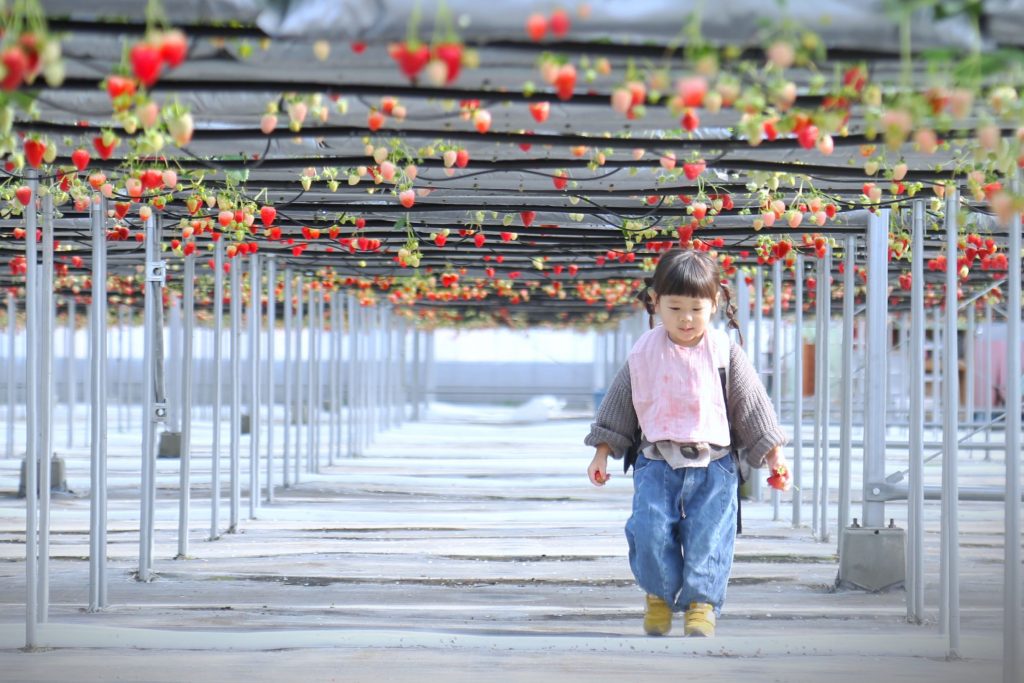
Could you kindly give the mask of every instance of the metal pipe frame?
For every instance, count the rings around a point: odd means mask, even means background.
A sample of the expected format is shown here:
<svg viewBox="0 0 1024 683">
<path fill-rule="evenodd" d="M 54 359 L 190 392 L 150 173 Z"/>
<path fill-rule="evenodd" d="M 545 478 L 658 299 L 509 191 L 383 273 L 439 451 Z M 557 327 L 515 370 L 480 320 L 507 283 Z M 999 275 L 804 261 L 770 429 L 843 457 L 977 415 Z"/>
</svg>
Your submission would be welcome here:
<svg viewBox="0 0 1024 683">
<path fill-rule="evenodd" d="M 317 307 L 314 380 L 315 384 L 315 393 L 316 419 L 314 423 L 314 469 L 318 475 L 321 471 L 322 439 L 323 397 L 323 351 L 325 323 L 325 292 L 322 288 L 317 293 Z"/>
<path fill-rule="evenodd" d="M 958 456 L 959 452 L 958 433 L 959 395 L 957 324 L 958 312 L 957 302 L 958 272 L 956 266 L 958 246 L 958 224 L 959 194 L 955 188 L 948 188 L 946 195 L 946 212 L 945 216 L 947 264 L 945 282 L 945 304 L 942 377 L 944 430 L 944 450 L 942 464 L 943 499 L 942 503 L 944 520 L 941 530 L 944 549 L 943 562 L 945 584 L 943 594 L 946 607 L 944 629 L 947 636 L 947 656 L 959 657 L 960 639 L 959 574 L 958 531 L 959 527 L 958 506 Z"/>
<path fill-rule="evenodd" d="M 37 426 L 40 432 L 39 481 L 39 546 L 38 619 L 40 623 L 48 623 L 49 603 L 49 563 L 51 480 L 51 459 L 54 441 L 53 417 L 54 409 L 54 388 L 53 371 L 54 353 L 52 343 L 44 343 L 40 361 L 39 377 L 40 391 L 38 403 L 40 420 Z M 42 265 L 40 274 L 39 307 L 41 340 L 52 340 L 54 335 L 55 317 L 53 283 L 54 275 L 53 193 L 46 193 L 42 198 Z"/>
<path fill-rule="evenodd" d="M 26 477 L 26 648 L 33 649 L 38 645 L 37 623 L 40 611 L 38 601 L 38 558 L 39 496 L 38 479 L 40 455 L 38 429 L 40 416 L 34 408 L 37 404 L 39 391 L 39 363 L 40 335 L 38 303 L 40 285 L 37 258 L 37 216 L 35 208 L 38 194 L 38 180 L 35 170 L 27 170 L 26 181 L 30 191 L 30 200 L 25 208 L 26 309 Z"/>
<path fill-rule="evenodd" d="M 295 343 L 294 347 L 295 363 L 295 369 L 294 376 L 296 380 L 295 401 L 295 445 L 293 451 L 293 480 L 296 485 L 300 482 L 301 460 L 300 455 L 301 451 L 303 412 L 302 359 L 303 300 L 304 290 L 303 277 L 300 273 L 297 277 L 295 295 L 296 301 L 294 321 L 295 329 Z"/>
<path fill-rule="evenodd" d="M 856 254 L 856 235 L 850 235 L 845 238 L 844 251 L 843 304 L 842 385 L 839 472 L 837 520 L 838 554 L 842 553 L 842 534 L 849 525 L 850 515 L 850 493 L 852 454 L 853 410 L 853 361 L 854 301 Z"/>
<path fill-rule="evenodd" d="M 76 307 L 74 296 L 66 298 L 67 318 L 64 354 L 66 367 L 65 378 L 67 404 L 66 421 L 66 448 L 71 449 L 74 444 L 74 419 L 76 399 L 76 372 L 75 329 Z"/>
<path fill-rule="evenodd" d="M 7 349 L 8 353 L 7 360 L 6 387 L 7 408 L 6 415 L 7 420 L 6 441 L 6 458 L 14 458 L 15 442 L 14 436 L 15 426 L 15 415 L 16 371 L 16 301 L 13 293 L 9 291 L 6 296 L 7 302 Z"/>
<path fill-rule="evenodd" d="M 885 508 L 883 502 L 869 500 L 868 489 L 870 483 L 884 479 L 884 461 L 886 442 L 887 352 L 886 325 L 888 287 L 887 272 L 889 209 L 882 209 L 868 216 L 866 265 L 868 276 L 866 310 L 865 358 L 866 377 L 876 378 L 865 384 L 864 452 L 863 481 L 864 496 L 862 518 L 862 526 L 879 528 L 884 525 Z"/>
<path fill-rule="evenodd" d="M 250 398 L 249 407 L 250 416 L 249 443 L 250 448 L 249 483 L 249 519 L 256 519 L 256 513 L 260 506 L 259 457 L 260 435 L 260 389 L 259 372 L 260 368 L 261 278 L 262 272 L 258 253 L 254 253 L 249 256 L 249 344 Z"/>
<path fill-rule="evenodd" d="M 802 361 L 803 347 L 802 331 L 803 325 L 803 308 L 804 260 L 802 255 L 798 254 L 795 261 L 794 284 L 794 375 L 793 456 L 792 465 L 793 487 L 791 492 L 792 498 L 792 527 L 797 528 L 801 525 L 802 511 L 802 462 L 803 426 L 803 365 Z"/>
<path fill-rule="evenodd" d="M 146 273 L 146 295 L 144 305 L 144 355 L 143 372 L 144 400 L 142 452 L 140 510 L 139 558 L 137 579 L 146 583 L 152 579 L 152 561 L 155 496 L 155 434 L 157 421 L 156 390 L 156 335 L 163 333 L 157 327 L 157 306 L 162 304 L 162 289 L 165 263 L 157 260 L 160 240 L 158 217 L 153 215 L 145 223 Z"/>
<path fill-rule="evenodd" d="M 820 488 L 819 541 L 828 542 L 829 538 L 828 506 L 829 478 L 829 439 L 831 399 L 830 395 L 831 381 L 829 363 L 831 310 L 831 284 L 832 246 L 826 242 L 825 255 L 818 260 L 817 297 L 820 315 L 819 332 L 817 342 L 819 371 L 816 377 L 816 387 L 820 386 L 818 404 L 818 420 L 820 424 Z"/>
<path fill-rule="evenodd" d="M 214 308 L 213 357 L 212 386 L 213 390 L 212 403 L 212 441 L 211 464 L 211 508 L 209 540 L 213 541 L 220 537 L 220 524 L 219 520 L 221 492 L 221 449 L 223 382 L 222 376 L 223 362 L 223 311 L 224 289 L 224 246 L 221 239 L 214 244 Z"/>
<path fill-rule="evenodd" d="M 782 324 L 782 263 L 777 260 L 772 266 L 773 300 L 773 324 L 772 341 L 773 345 L 772 362 L 772 400 L 778 419 L 782 419 L 782 367 L 783 347 Z M 771 495 L 773 521 L 779 521 L 781 517 L 781 494 L 777 489 L 773 489 Z"/>
<path fill-rule="evenodd" d="M 283 366 L 284 398 L 284 418 L 282 464 L 282 483 L 285 488 L 289 488 L 291 484 L 291 474 L 289 469 L 290 457 L 291 426 L 294 415 L 292 404 L 292 374 L 291 370 L 293 313 L 292 298 L 292 284 L 294 276 L 291 268 L 287 267 L 284 272 L 283 307 L 284 354 Z"/>
<path fill-rule="evenodd" d="M 274 482 L 273 477 L 274 459 L 275 367 L 276 302 L 276 259 L 272 256 L 267 256 L 267 392 L 266 415 L 267 419 L 266 444 L 267 461 L 266 468 L 266 503 L 271 505 L 274 501 Z"/>
<path fill-rule="evenodd" d="M 359 382 L 358 366 L 360 342 L 359 311 L 354 305 L 354 299 L 350 294 L 347 298 L 349 338 L 348 355 L 349 379 L 346 389 L 348 414 L 347 415 L 347 434 L 348 452 L 350 457 L 358 454 L 357 438 L 357 411 L 356 407 L 357 397 L 357 389 Z M 418 416 L 418 403 L 415 410 Z"/>
<path fill-rule="evenodd" d="M 183 288 L 183 319 L 181 397 L 181 424 L 179 466 L 179 514 L 178 537 L 178 559 L 188 558 L 189 542 L 188 533 L 189 529 L 191 493 L 191 446 L 193 387 L 193 342 L 195 322 L 194 300 L 195 296 L 195 255 L 185 255 L 184 259 Z"/>
<path fill-rule="evenodd" d="M 106 490 L 105 463 L 107 455 L 107 415 L 105 403 L 106 388 L 106 333 L 107 307 L 106 232 L 104 222 L 106 202 L 98 193 L 90 200 L 90 218 L 92 237 L 92 314 L 90 318 L 90 353 L 89 358 L 91 378 L 89 397 L 90 403 L 90 551 L 88 612 L 96 612 L 105 607 L 106 563 Z"/>
<path fill-rule="evenodd" d="M 1019 539 L 1021 534 L 1021 431 L 1022 427 L 1021 346 L 1021 277 L 1020 258 L 1022 246 L 1022 227 L 1020 214 L 1015 211 L 1010 223 L 1007 251 L 1011 256 L 1008 275 L 1007 300 L 1007 396 L 1005 408 L 1007 419 L 1005 435 L 1006 449 L 1006 483 L 1004 539 L 1004 601 L 1003 683 L 1018 683 L 1024 676 L 1024 646 L 1022 642 L 1022 622 L 1021 551 L 1020 544 L 1009 539 Z M 1019 194 L 1021 190 L 1020 172 L 1018 170 L 1012 182 L 1014 194 Z"/>
<path fill-rule="evenodd" d="M 182 323 L 181 296 L 172 290 L 169 296 L 168 333 L 168 356 L 166 360 L 168 369 L 167 394 L 167 431 L 174 433 L 181 433 L 181 399 L 182 393 L 180 384 L 182 371 Z"/>
<path fill-rule="evenodd" d="M 330 308 L 330 352 L 329 375 L 330 413 L 329 427 L 328 460 L 329 465 L 333 467 L 340 437 L 340 388 L 339 368 L 340 362 L 340 300 L 336 292 L 331 295 Z"/>
<path fill-rule="evenodd" d="M 122 434 L 126 429 L 129 420 L 128 409 L 129 402 L 127 394 L 126 369 L 126 332 L 128 317 L 128 307 L 122 304 L 118 308 L 118 353 L 115 368 L 118 402 L 118 431 Z"/>
<path fill-rule="evenodd" d="M 307 305 L 307 364 L 306 368 L 307 376 L 306 396 L 307 400 L 306 425 L 307 432 L 306 441 L 306 472 L 311 474 L 314 470 L 313 466 L 315 445 L 314 432 L 314 423 L 315 389 L 314 385 L 315 367 L 315 354 L 316 340 L 314 332 L 316 328 L 316 290 L 311 288 Z"/>
<path fill-rule="evenodd" d="M 230 314 L 231 318 L 230 333 L 230 363 L 231 395 L 229 437 L 230 471 L 230 518 L 227 533 L 237 533 L 240 514 L 240 443 L 241 421 L 241 326 L 242 304 L 241 281 L 241 258 L 230 263 Z"/>
<path fill-rule="evenodd" d="M 910 392 L 909 438 L 910 442 L 909 465 L 907 569 L 907 619 L 912 623 L 921 624 L 924 619 L 923 519 L 924 515 L 924 487 L 923 483 L 924 463 L 923 429 L 924 417 L 924 334 L 925 320 L 924 297 L 924 270 L 923 259 L 918 258 L 911 261 L 911 318 L 909 344 Z M 923 254 L 925 230 L 925 204 L 923 199 L 915 199 L 912 205 L 912 254 Z"/>
</svg>

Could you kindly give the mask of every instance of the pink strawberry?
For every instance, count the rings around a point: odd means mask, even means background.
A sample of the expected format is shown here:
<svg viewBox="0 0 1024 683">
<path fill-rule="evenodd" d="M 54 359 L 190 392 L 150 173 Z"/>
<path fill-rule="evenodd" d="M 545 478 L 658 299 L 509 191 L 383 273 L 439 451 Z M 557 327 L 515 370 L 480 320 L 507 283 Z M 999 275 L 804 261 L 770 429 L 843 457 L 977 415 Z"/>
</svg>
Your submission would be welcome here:
<svg viewBox="0 0 1024 683">
<path fill-rule="evenodd" d="M 677 91 L 681 98 L 683 105 L 687 107 L 699 107 L 702 105 L 707 92 L 708 86 L 706 79 L 701 76 L 693 76 L 682 78 L 677 84 Z"/>
<path fill-rule="evenodd" d="M 408 209 L 414 205 L 415 201 L 415 191 L 411 189 L 406 189 L 399 193 L 399 199 L 402 206 Z"/>
</svg>

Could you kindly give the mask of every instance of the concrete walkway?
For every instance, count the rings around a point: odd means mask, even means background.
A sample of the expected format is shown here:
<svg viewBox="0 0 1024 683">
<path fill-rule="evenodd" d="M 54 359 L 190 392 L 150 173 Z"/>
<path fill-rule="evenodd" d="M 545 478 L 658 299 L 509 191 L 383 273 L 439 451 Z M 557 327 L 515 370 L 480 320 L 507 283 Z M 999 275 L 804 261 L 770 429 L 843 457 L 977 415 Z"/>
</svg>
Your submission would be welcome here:
<svg viewBox="0 0 1024 683">
<path fill-rule="evenodd" d="M 633 494 L 629 477 L 616 470 L 608 487 L 594 489 L 585 478 L 591 450 L 581 445 L 590 420 L 579 418 L 515 424 L 511 410 L 435 406 L 426 420 L 383 433 L 363 458 L 344 458 L 284 490 L 251 521 L 243 499 L 241 532 L 209 541 L 209 428 L 196 431 L 189 558 L 177 561 L 177 460 L 159 460 L 155 581 L 144 585 L 133 578 L 138 549 L 138 435 L 110 435 L 110 609 L 86 614 L 88 574 L 88 456 L 85 447 L 66 451 L 73 495 L 54 498 L 50 622 L 39 629 L 43 650 L 24 653 L 24 503 L 15 498 L 18 461 L 0 461 L 0 681 L 413 681 L 662 680 L 683 677 L 707 681 L 764 680 L 997 681 L 1001 673 L 1002 504 L 961 502 L 962 660 L 946 661 L 946 639 L 937 632 L 938 505 L 926 503 L 927 603 L 931 622 L 921 626 L 906 624 L 904 593 L 835 592 L 836 548 L 789 524 L 790 505 L 784 500 L 782 521 L 772 521 L 771 504 L 746 502 L 727 606 L 714 639 L 648 638 L 641 632 L 642 598 L 628 569 L 623 528 Z M 967 485 L 1000 481 L 1002 458 L 997 453 L 992 461 L 966 460 L 960 466 Z M 905 520 L 905 504 L 893 504 L 886 515 Z M 243 456 L 243 493 L 248 480 Z"/>
</svg>

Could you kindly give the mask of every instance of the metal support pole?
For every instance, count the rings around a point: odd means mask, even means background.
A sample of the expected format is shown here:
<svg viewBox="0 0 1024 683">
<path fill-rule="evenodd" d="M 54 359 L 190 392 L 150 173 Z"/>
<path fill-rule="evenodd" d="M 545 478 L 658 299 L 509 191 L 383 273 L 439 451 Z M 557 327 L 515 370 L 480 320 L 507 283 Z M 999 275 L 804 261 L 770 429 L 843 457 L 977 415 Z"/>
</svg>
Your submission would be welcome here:
<svg viewBox="0 0 1024 683">
<path fill-rule="evenodd" d="M 839 553 L 842 553 L 842 534 L 849 525 L 850 515 L 850 494 L 852 450 L 853 412 L 853 349 L 856 250 L 857 240 L 856 235 L 850 235 L 845 238 L 844 250 L 845 254 L 843 280 L 843 338 L 841 363 L 843 368 L 841 393 L 840 465 L 838 491 L 837 534 L 839 538 Z"/>
<path fill-rule="evenodd" d="M 181 392 L 181 424 L 179 466 L 179 514 L 178 537 L 178 559 L 188 558 L 189 539 L 188 539 L 191 478 L 190 464 L 191 458 L 192 407 L 193 399 L 193 342 L 195 322 L 194 302 L 195 278 L 195 255 L 186 255 L 184 259 L 183 290 L 183 330 Z"/>
<path fill-rule="evenodd" d="M 14 434 L 15 428 L 15 397 L 17 384 L 16 359 L 16 302 L 13 292 L 7 291 L 7 348 L 8 352 L 6 381 L 7 399 L 7 408 L 6 453 L 5 457 L 14 458 L 15 444 Z"/>
<path fill-rule="evenodd" d="M 794 285 L 794 413 L 793 418 L 794 430 L 792 473 L 793 478 L 792 501 L 792 524 L 795 529 L 801 525 L 802 509 L 802 453 L 803 431 L 803 291 L 805 277 L 803 256 L 798 254 L 795 261 Z"/>
<path fill-rule="evenodd" d="M 349 380 L 347 384 L 347 404 L 348 408 L 347 423 L 347 432 L 348 452 L 350 457 L 358 454 L 357 429 L 357 414 L 358 388 L 360 384 L 359 363 L 359 355 L 361 344 L 360 310 L 354 304 L 354 299 L 350 294 L 347 299 L 349 330 L 349 356 L 348 360 L 349 374 Z M 418 403 L 415 408 L 418 413 Z"/>
<path fill-rule="evenodd" d="M 291 361 L 293 344 L 292 339 L 293 313 L 292 296 L 292 285 L 294 276 L 291 267 L 287 267 L 284 274 L 283 307 L 284 358 L 283 363 L 284 401 L 284 419 L 282 465 L 282 481 L 285 488 L 291 487 L 291 476 L 289 468 L 291 449 L 291 426 L 296 414 L 293 410 L 292 401 L 292 380 Z"/>
<path fill-rule="evenodd" d="M 1021 273 L 1022 229 L 1020 213 L 1015 212 L 1010 222 L 1007 249 L 1009 260 L 1007 295 L 1007 377 L 1006 420 L 1006 480 L 1004 540 L 1004 602 L 1003 683 L 1016 683 L 1024 678 L 1024 668 L 1022 640 L 1022 623 L 1021 550 L 1020 543 L 1011 541 L 1021 537 L 1021 431 L 1022 427 L 1021 344 Z M 1019 170 L 1013 180 L 1013 192 L 1018 195 L 1022 189 Z"/>
<path fill-rule="evenodd" d="M 141 491 L 140 500 L 140 525 L 138 581 L 151 581 L 155 498 L 155 426 L 166 418 L 166 406 L 157 404 L 156 398 L 158 389 L 156 380 L 158 357 L 158 344 L 157 335 L 163 335 L 159 327 L 157 307 L 162 305 L 162 289 L 164 284 L 166 263 L 158 259 L 160 239 L 160 227 L 155 215 L 146 220 L 145 231 L 146 263 L 146 293 L 144 305 L 144 352 L 143 375 L 144 396 Z"/>
<path fill-rule="evenodd" d="M 975 303 L 968 304 L 964 312 L 966 323 L 964 339 L 965 344 L 964 351 L 965 373 L 965 409 L 963 415 L 964 422 L 972 425 L 975 421 L 974 393 L 975 389 L 975 352 L 976 318 Z"/>
<path fill-rule="evenodd" d="M 831 275 L 832 249 L 830 244 L 826 244 L 825 255 L 818 261 L 817 295 L 820 323 L 817 344 L 819 368 L 816 375 L 816 385 L 818 397 L 818 420 L 820 427 L 820 492 L 819 497 L 820 507 L 818 536 L 820 541 L 829 542 L 828 505 L 829 479 L 830 409 L 831 405 L 829 355 L 831 312 Z"/>
<path fill-rule="evenodd" d="M 303 300 L 304 292 L 303 277 L 300 273 L 297 280 L 295 294 L 296 299 L 295 314 L 295 343 L 294 347 L 295 357 L 295 367 L 294 376 L 296 381 L 295 398 L 295 445 L 293 451 L 293 465 L 294 483 L 299 484 L 302 458 L 301 457 L 302 425 L 304 418 L 308 420 L 308 410 L 304 416 L 303 406 L 302 361 Z"/>
<path fill-rule="evenodd" d="M 75 331 L 76 305 L 74 296 L 66 298 L 67 312 L 67 319 L 65 341 L 65 356 L 66 368 L 65 377 L 67 402 L 66 425 L 66 448 L 71 449 L 74 444 L 74 421 L 76 398 L 76 367 L 77 356 L 75 346 Z"/>
<path fill-rule="evenodd" d="M 883 527 L 885 511 L 884 502 L 869 500 L 869 487 L 871 483 L 883 480 L 885 476 L 886 417 L 887 375 L 886 353 L 888 346 L 886 331 L 888 284 L 887 270 L 889 210 L 883 209 L 869 215 L 866 240 L 867 251 L 866 262 L 868 277 L 866 312 L 867 329 L 865 342 L 866 356 L 865 368 L 866 376 L 874 379 L 866 384 L 865 396 L 863 489 L 864 495 L 862 519 L 865 527 Z"/>
<path fill-rule="evenodd" d="M 266 503 L 274 503 L 274 482 L 273 477 L 274 453 L 275 373 L 276 295 L 276 259 L 270 255 L 267 259 L 267 401 L 266 409 L 267 425 L 267 439 L 266 450 L 267 454 L 266 477 Z"/>
<path fill-rule="evenodd" d="M 330 412 L 328 450 L 328 464 L 333 467 L 340 434 L 339 382 L 338 371 L 340 360 L 340 319 L 339 315 L 340 303 L 338 293 L 334 292 L 331 297 L 330 306 L 330 345 L 329 380 Z"/>
<path fill-rule="evenodd" d="M 211 515 L 209 540 L 215 540 L 220 537 L 219 521 L 221 490 L 220 476 L 221 472 L 221 451 L 223 380 L 222 376 L 223 364 L 223 314 L 224 292 L 224 248 L 222 239 L 215 242 L 214 255 L 214 284 L 213 307 L 214 322 L 213 345 L 213 365 L 212 378 L 213 396 L 211 476 Z"/>
<path fill-rule="evenodd" d="M 773 321 L 772 342 L 773 346 L 772 361 L 772 400 L 778 419 L 782 420 L 782 367 L 783 345 L 782 322 L 782 263 L 777 260 L 772 267 L 773 297 Z M 778 522 L 781 518 L 781 494 L 777 489 L 773 489 L 771 495 L 773 514 L 772 519 Z"/>
<path fill-rule="evenodd" d="M 921 624 L 924 618 L 923 520 L 924 512 L 924 486 L 923 482 L 924 434 L 924 333 L 925 321 L 924 296 L 924 258 L 914 258 L 911 265 L 911 318 L 909 344 L 910 348 L 910 374 L 909 455 L 908 508 L 907 601 L 907 619 L 912 623 Z M 912 254 L 922 254 L 924 249 L 924 238 L 926 229 L 924 199 L 915 199 L 912 206 Z"/>
<path fill-rule="evenodd" d="M 54 432 L 53 425 L 54 392 L 53 369 L 54 354 L 52 342 L 43 344 L 39 374 L 40 391 L 38 404 L 40 419 L 38 426 L 40 433 L 39 486 L 39 591 L 39 607 L 38 618 L 40 623 L 48 623 L 49 601 L 49 562 L 51 479 L 51 457 L 53 453 Z M 41 340 L 53 340 L 55 324 L 54 297 L 54 251 L 53 196 L 51 192 L 42 196 L 42 211 L 43 225 L 41 249 L 42 253 L 42 264 L 40 274 L 39 308 Z"/>
<path fill-rule="evenodd" d="M 260 413 L 260 385 L 259 378 L 260 356 L 261 290 L 261 270 L 259 254 L 254 253 L 249 256 L 250 265 L 249 294 L 249 337 L 250 403 L 249 407 L 250 421 L 249 436 L 250 440 L 249 495 L 249 518 L 254 519 L 260 506 L 259 457 Z"/>
<path fill-rule="evenodd" d="M 91 378 L 90 387 L 90 519 L 89 612 L 95 612 L 106 606 L 104 598 L 105 590 L 106 550 L 105 536 L 106 522 L 105 462 L 107 455 L 107 415 L 105 410 L 107 341 L 106 329 L 106 293 L 107 273 L 106 267 L 105 202 L 97 193 L 90 202 L 90 217 L 92 237 L 92 314 L 89 319 L 91 340 L 89 361 Z"/>
<path fill-rule="evenodd" d="M 313 466 L 315 442 L 314 434 L 315 388 L 314 384 L 315 366 L 315 352 L 316 340 L 315 336 L 316 324 L 316 303 L 317 293 L 316 289 L 310 289 L 307 312 L 307 356 L 308 360 L 306 369 L 307 375 L 306 395 L 307 399 L 307 419 L 306 426 L 307 430 L 306 445 L 306 473 L 314 472 Z"/>
<path fill-rule="evenodd" d="M 41 457 L 38 429 L 40 417 L 36 408 L 39 397 L 39 372 L 40 326 L 38 307 L 40 285 L 37 258 L 37 225 L 36 202 L 38 191 L 38 182 L 35 170 L 28 170 L 26 176 L 31 195 L 24 214 L 25 225 L 26 291 L 26 432 L 27 447 L 25 460 L 26 476 L 26 648 L 35 648 L 37 644 L 37 624 L 40 612 L 38 600 L 38 562 L 39 496 L 38 479 Z"/>
<path fill-rule="evenodd" d="M 956 188 L 948 188 L 946 195 L 946 245 L 947 261 L 945 299 L 944 365 L 943 370 L 944 405 L 943 502 L 944 522 L 942 529 L 945 550 L 944 561 L 946 584 L 945 594 L 947 607 L 945 628 L 948 636 L 948 657 L 959 657 L 960 637 L 958 514 L 958 427 L 959 395 L 957 323 L 958 313 L 958 270 L 956 266 L 956 256 L 958 248 L 958 219 L 959 197 Z"/>
<path fill-rule="evenodd" d="M 183 357 L 182 348 L 182 307 L 181 296 L 172 290 L 169 299 L 168 330 L 168 355 L 167 362 L 168 370 L 167 431 L 181 434 L 181 407 L 182 395 L 181 382 Z"/>
<path fill-rule="evenodd" d="M 315 373 L 314 371 L 316 418 L 314 425 L 314 471 L 319 474 L 321 470 L 322 438 L 323 397 L 323 354 L 325 319 L 325 292 L 322 288 L 317 293 L 317 304 L 315 354 Z"/>
<path fill-rule="evenodd" d="M 242 305 L 241 278 L 241 259 L 234 259 L 229 263 L 230 271 L 230 314 L 231 318 L 230 333 L 230 370 L 231 392 L 229 441 L 230 515 L 228 533 L 237 533 L 240 514 L 241 483 L 240 478 L 241 397 L 242 393 L 241 380 L 241 327 Z"/>
<path fill-rule="evenodd" d="M 122 304 L 118 308 L 118 354 L 116 364 L 116 369 L 118 404 L 118 432 L 123 433 L 126 429 L 130 417 L 127 413 L 129 404 L 128 388 L 129 384 L 127 380 L 128 374 L 127 333 L 129 321 L 129 312 L 127 306 Z"/>
<path fill-rule="evenodd" d="M 421 343 L 422 331 L 417 327 L 413 327 L 412 352 L 412 365 L 413 389 L 411 397 L 412 409 L 412 421 L 419 421 L 421 416 L 421 403 L 420 396 L 422 391 L 421 374 Z M 595 364 L 599 365 L 603 368 L 603 360 L 599 357 L 595 359 Z M 603 335 L 597 334 L 598 339 L 603 339 Z"/>
</svg>

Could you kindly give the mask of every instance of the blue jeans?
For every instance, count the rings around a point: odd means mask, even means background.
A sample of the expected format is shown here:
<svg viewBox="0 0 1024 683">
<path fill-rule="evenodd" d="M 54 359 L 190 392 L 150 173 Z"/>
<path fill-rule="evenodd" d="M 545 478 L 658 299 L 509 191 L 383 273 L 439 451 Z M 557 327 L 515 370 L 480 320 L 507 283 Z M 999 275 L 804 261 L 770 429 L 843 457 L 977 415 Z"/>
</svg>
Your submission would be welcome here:
<svg viewBox="0 0 1024 683">
<path fill-rule="evenodd" d="M 731 455 L 711 462 L 707 468 L 681 468 L 674 471 L 665 461 L 648 459 L 640 454 L 635 465 L 633 509 L 625 529 L 629 547 L 630 566 L 638 584 L 645 592 L 658 596 L 676 611 L 685 611 L 692 602 L 710 603 L 718 614 L 724 601 L 732 563 L 736 532 L 737 498 L 737 476 L 735 458 Z"/>
</svg>

